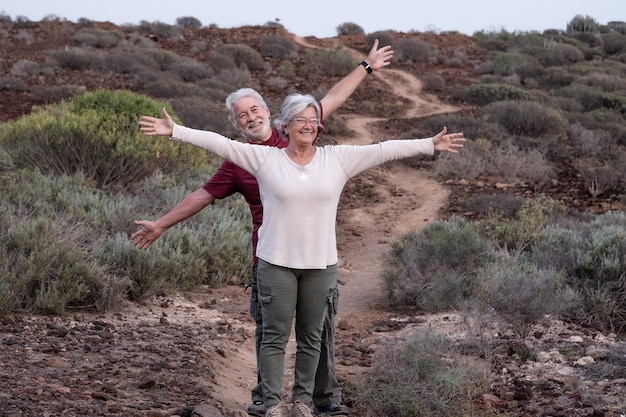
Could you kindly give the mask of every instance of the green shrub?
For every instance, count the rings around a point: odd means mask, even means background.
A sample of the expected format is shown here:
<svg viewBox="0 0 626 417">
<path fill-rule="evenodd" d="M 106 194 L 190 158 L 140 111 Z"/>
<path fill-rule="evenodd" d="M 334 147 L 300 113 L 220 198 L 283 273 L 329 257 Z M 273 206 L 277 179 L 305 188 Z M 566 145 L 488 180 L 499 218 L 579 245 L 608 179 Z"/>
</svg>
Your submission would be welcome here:
<svg viewBox="0 0 626 417">
<path fill-rule="evenodd" d="M 251 71 L 263 69 L 263 58 L 259 52 L 246 44 L 225 44 L 218 47 L 218 52 L 231 58 L 238 67 L 244 66 Z"/>
<path fill-rule="evenodd" d="M 360 35 L 364 34 L 364 31 L 362 27 L 355 23 L 351 22 L 345 22 L 336 27 L 336 31 L 338 35 Z"/>
<path fill-rule="evenodd" d="M 0 126 L 0 143 L 5 147 L 17 168 L 38 169 L 44 174 L 63 175 L 74 175 L 80 172 L 100 188 L 123 187 L 143 179 L 159 171 L 166 173 L 183 173 L 204 163 L 204 150 L 158 138 L 149 138 L 139 132 L 137 122 L 141 115 L 160 116 L 160 110 L 164 105 L 146 97 L 125 91 L 113 91 L 99 90 L 56 105 L 51 105 L 37 109 L 31 114 Z"/>
<path fill-rule="evenodd" d="M 494 102 L 484 107 L 483 112 L 491 120 L 498 123 L 504 127 L 509 134 L 523 136 L 535 136 L 549 135 L 564 136 L 567 125 L 566 121 L 562 115 L 556 110 L 540 103 L 527 101 L 514 101 L 508 100 L 506 101 Z"/>
<path fill-rule="evenodd" d="M 519 211 L 514 219 L 505 221 L 495 213 L 478 224 L 482 234 L 488 238 L 499 248 L 515 257 L 519 257 L 522 253 L 528 250 L 540 237 L 542 232 L 548 223 L 551 217 L 563 210 L 556 201 L 544 197 L 542 198 L 527 200 Z"/>
<path fill-rule="evenodd" d="M 387 343 L 376 359 L 371 370 L 367 372 L 363 381 L 358 385 L 356 394 L 358 404 L 368 410 L 368 415 L 377 415 L 389 417 L 446 417 L 477 416 L 481 413 L 475 409 L 475 401 L 488 387 L 487 370 L 469 364 L 456 347 L 454 341 L 430 331 L 421 331 L 411 335 L 404 340 Z"/>
<path fill-rule="evenodd" d="M 428 311 L 439 311 L 460 305 L 464 298 L 471 296 L 475 271 L 487 262 L 490 257 L 491 245 L 481 237 L 473 227 L 462 218 L 453 218 L 446 221 L 435 221 L 428 224 L 420 231 L 406 234 L 394 243 L 384 259 L 383 276 L 386 294 L 390 304 L 401 308 L 408 307 Z"/>
<path fill-rule="evenodd" d="M 467 101 L 472 104 L 479 106 L 484 106 L 490 103 L 498 101 L 509 100 L 530 101 L 534 99 L 533 94 L 526 90 L 507 84 L 483 83 L 473 84 L 467 87 L 465 95 Z"/>
</svg>

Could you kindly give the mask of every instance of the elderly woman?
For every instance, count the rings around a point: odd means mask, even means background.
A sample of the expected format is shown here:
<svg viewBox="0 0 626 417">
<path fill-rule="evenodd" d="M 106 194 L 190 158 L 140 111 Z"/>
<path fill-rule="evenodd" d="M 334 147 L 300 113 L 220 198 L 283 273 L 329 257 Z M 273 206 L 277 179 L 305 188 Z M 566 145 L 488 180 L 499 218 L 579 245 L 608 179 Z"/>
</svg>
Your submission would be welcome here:
<svg viewBox="0 0 626 417">
<path fill-rule="evenodd" d="M 264 210 L 264 215 L 257 246 L 259 298 L 262 304 L 263 330 L 261 346 L 261 374 L 268 417 L 278 417 L 284 414 L 282 395 L 285 350 L 295 313 L 297 350 L 290 417 L 311 416 L 310 403 L 314 385 L 315 372 L 319 356 L 321 335 L 330 297 L 336 285 L 338 260 L 335 225 L 338 204 L 343 187 L 349 179 L 370 168 L 388 161 L 423 154 L 433 154 L 435 150 L 456 153 L 465 140 L 462 133 L 446 134 L 445 128 L 434 137 L 423 139 L 390 140 L 370 145 L 341 145 L 313 146 L 320 131 L 321 114 L 318 102 L 311 95 L 291 94 L 284 101 L 274 124 L 278 131 L 288 139 L 288 146 L 282 149 L 252 145 L 231 140 L 213 132 L 195 130 L 176 125 L 163 109 L 163 119 L 143 116 L 139 122 L 141 131 L 150 136 L 162 135 L 209 150 L 238 165 L 256 176 Z"/>
</svg>

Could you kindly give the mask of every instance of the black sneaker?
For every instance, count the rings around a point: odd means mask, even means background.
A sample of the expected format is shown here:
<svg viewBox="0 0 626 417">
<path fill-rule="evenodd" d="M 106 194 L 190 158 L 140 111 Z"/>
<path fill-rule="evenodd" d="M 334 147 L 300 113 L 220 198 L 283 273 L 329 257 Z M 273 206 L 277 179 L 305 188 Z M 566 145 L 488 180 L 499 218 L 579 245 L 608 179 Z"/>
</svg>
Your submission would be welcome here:
<svg viewBox="0 0 626 417">
<path fill-rule="evenodd" d="M 255 416 L 262 417 L 266 414 L 266 409 L 265 405 L 263 401 L 253 401 L 247 408 L 247 413 L 250 415 Z"/>
<path fill-rule="evenodd" d="M 344 415 L 349 415 L 349 408 L 341 403 L 337 403 L 326 406 L 313 406 L 313 413 L 317 415 L 325 414 L 329 416 Z"/>
</svg>

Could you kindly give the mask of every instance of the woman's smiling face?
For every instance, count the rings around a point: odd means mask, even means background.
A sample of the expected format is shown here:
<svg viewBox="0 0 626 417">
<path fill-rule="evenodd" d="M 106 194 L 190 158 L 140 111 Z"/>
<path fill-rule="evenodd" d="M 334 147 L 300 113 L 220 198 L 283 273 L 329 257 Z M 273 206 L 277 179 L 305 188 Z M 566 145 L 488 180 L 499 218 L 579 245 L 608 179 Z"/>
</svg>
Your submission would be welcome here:
<svg viewBox="0 0 626 417">
<path fill-rule="evenodd" d="M 302 112 L 292 119 L 284 128 L 286 134 L 290 141 L 294 141 L 299 144 L 304 144 L 312 145 L 318 135 L 319 121 L 315 108 L 311 106 L 309 106 Z"/>
</svg>

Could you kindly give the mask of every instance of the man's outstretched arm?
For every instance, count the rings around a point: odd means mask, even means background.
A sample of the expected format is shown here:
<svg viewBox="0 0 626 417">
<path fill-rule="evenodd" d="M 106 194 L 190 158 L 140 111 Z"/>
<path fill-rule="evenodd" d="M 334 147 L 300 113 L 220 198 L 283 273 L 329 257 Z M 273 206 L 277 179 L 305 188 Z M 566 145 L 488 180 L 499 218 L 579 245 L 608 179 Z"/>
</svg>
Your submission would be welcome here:
<svg viewBox="0 0 626 417">
<path fill-rule="evenodd" d="M 155 221 L 141 220 L 136 220 L 134 223 L 142 227 L 132 235 L 131 239 L 137 248 L 142 249 L 146 249 L 168 229 L 178 223 L 194 215 L 204 208 L 213 203 L 216 198 L 211 193 L 207 192 L 204 188 L 200 188 L 187 196 L 176 206 L 166 214 Z"/>
</svg>

